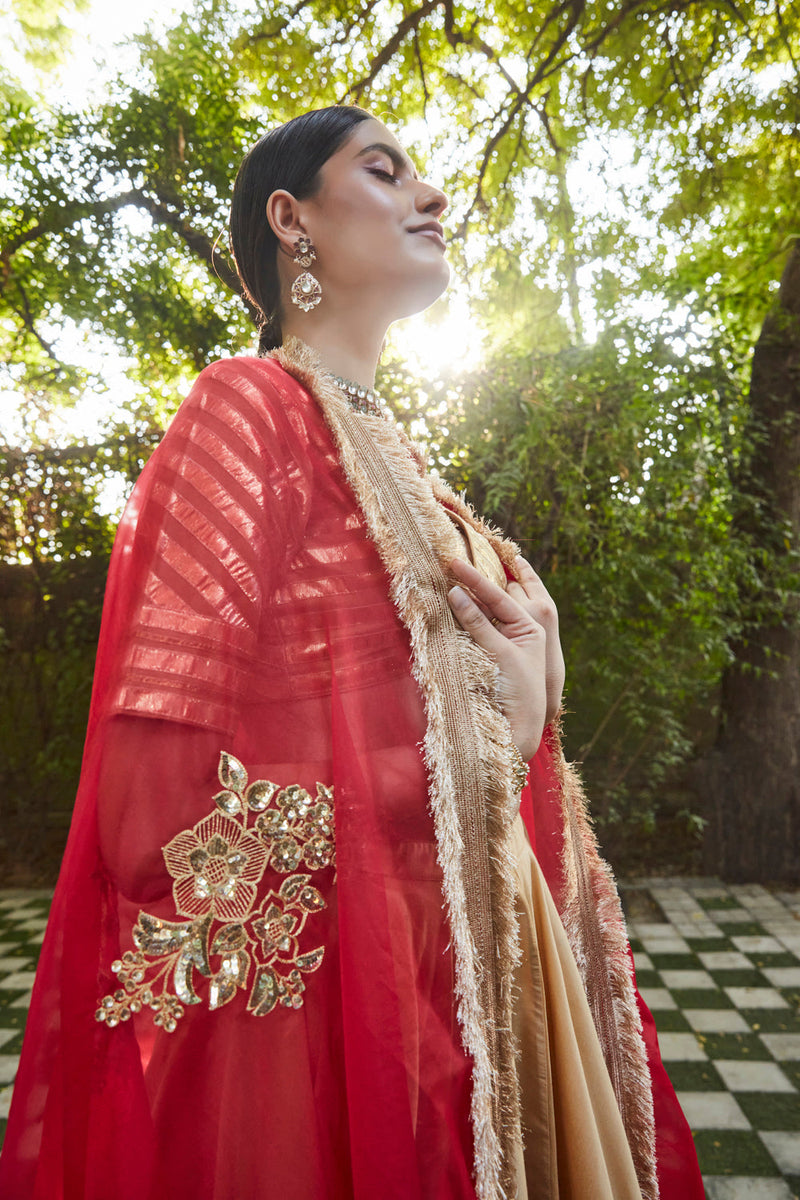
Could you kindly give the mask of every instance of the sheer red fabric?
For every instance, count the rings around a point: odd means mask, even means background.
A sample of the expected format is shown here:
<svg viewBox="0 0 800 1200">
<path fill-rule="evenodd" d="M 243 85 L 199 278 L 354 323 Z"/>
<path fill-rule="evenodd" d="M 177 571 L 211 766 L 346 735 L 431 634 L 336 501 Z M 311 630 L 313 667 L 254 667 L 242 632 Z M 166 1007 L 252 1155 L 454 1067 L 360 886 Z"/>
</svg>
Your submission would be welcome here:
<svg viewBox="0 0 800 1200">
<path fill-rule="evenodd" d="M 313 398 L 274 361 L 235 359 L 205 369 L 141 476 L 120 525 L 109 576 L 81 785 L 40 963 L 0 1170 L 0 1194 L 20 1200 L 230 1200 L 271 1195 L 293 1200 L 474 1198 L 469 1059 L 461 1047 L 451 947 L 422 753 L 426 714 L 412 671 L 408 634 L 390 598 L 388 580 Z M 558 804 L 547 744 L 542 745 L 525 799 L 527 824 L 556 901 L 559 875 Z M 652 1043 L 654 1074 L 667 1141 L 682 1155 L 685 1124 Z M 679 1186 L 664 1175 L 661 1194 L 672 1200 L 694 1196 L 689 1158 Z"/>
</svg>

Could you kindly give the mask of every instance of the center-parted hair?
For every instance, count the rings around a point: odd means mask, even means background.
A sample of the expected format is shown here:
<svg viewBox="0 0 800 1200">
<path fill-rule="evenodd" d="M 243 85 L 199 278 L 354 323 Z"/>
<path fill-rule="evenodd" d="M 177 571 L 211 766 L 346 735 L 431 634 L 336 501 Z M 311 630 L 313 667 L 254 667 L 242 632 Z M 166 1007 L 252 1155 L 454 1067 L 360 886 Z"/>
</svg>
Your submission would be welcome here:
<svg viewBox="0 0 800 1200">
<path fill-rule="evenodd" d="M 280 307 L 281 302 L 277 258 L 279 243 L 267 220 L 266 203 L 273 191 L 284 188 L 299 201 L 313 196 L 319 186 L 319 173 L 324 164 L 344 143 L 358 124 L 372 115 L 357 106 L 331 106 L 301 114 L 262 137 L 250 150 L 242 161 L 234 184 L 230 220 L 230 243 L 237 270 L 246 295 L 259 312 L 259 354 L 264 354 L 281 344 Z"/>
</svg>

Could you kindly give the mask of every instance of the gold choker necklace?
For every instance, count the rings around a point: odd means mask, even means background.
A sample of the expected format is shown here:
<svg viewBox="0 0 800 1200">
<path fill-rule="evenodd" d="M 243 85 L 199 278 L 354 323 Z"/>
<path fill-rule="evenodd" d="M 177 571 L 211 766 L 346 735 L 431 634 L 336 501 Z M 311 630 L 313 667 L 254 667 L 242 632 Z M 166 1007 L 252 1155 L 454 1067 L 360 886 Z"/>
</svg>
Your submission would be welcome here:
<svg viewBox="0 0 800 1200">
<path fill-rule="evenodd" d="M 339 376 L 331 376 L 335 385 L 342 391 L 350 407 L 356 411 L 364 414 L 385 417 L 385 412 L 381 398 L 374 390 L 363 386 Z"/>
</svg>

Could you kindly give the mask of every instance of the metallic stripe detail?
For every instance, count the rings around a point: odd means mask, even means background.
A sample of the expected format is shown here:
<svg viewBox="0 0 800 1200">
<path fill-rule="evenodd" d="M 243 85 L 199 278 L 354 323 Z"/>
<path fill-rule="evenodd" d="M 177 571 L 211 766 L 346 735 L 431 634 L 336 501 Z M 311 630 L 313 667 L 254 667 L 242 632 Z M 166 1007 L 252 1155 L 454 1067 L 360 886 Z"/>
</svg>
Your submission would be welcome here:
<svg viewBox="0 0 800 1200">
<path fill-rule="evenodd" d="M 353 445 L 360 454 L 365 471 L 377 495 L 392 497 L 392 510 L 398 542 L 410 554 L 408 566 L 419 592 L 428 632 L 428 653 L 432 670 L 437 680 L 449 680 L 449 688 L 440 690 L 442 717 L 459 803 L 459 816 L 464 845 L 463 856 L 470 869 L 465 894 L 467 917 L 474 940 L 478 964 L 490 964 L 494 959 L 495 943 L 491 920 L 491 889 L 487 851 L 487 831 L 474 738 L 470 736 L 470 698 L 462 672 L 456 642 L 458 628 L 447 601 L 448 582 L 433 547 L 423 536 L 384 460 L 374 454 L 374 445 L 359 423 L 343 412 L 340 420 Z M 484 969 L 479 979 L 481 1005 L 487 1024 L 488 1050 L 493 1071 L 497 1070 L 496 1000 L 491 971 Z M 499 1097 L 493 1096 L 495 1122 L 498 1118 Z"/>
</svg>

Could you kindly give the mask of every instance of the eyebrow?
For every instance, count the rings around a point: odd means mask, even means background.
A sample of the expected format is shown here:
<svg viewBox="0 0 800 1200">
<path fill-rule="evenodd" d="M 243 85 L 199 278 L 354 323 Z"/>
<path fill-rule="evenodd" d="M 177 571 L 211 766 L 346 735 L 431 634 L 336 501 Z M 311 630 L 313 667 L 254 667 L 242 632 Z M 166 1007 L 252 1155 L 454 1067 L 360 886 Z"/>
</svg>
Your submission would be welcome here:
<svg viewBox="0 0 800 1200">
<path fill-rule="evenodd" d="M 417 171 L 412 161 L 405 155 L 389 144 L 381 142 L 377 142 L 369 145 L 360 151 L 357 157 L 361 157 L 373 151 L 380 151 L 386 154 L 397 169 L 407 168 L 414 178 L 418 180 L 419 176 Z"/>
</svg>

